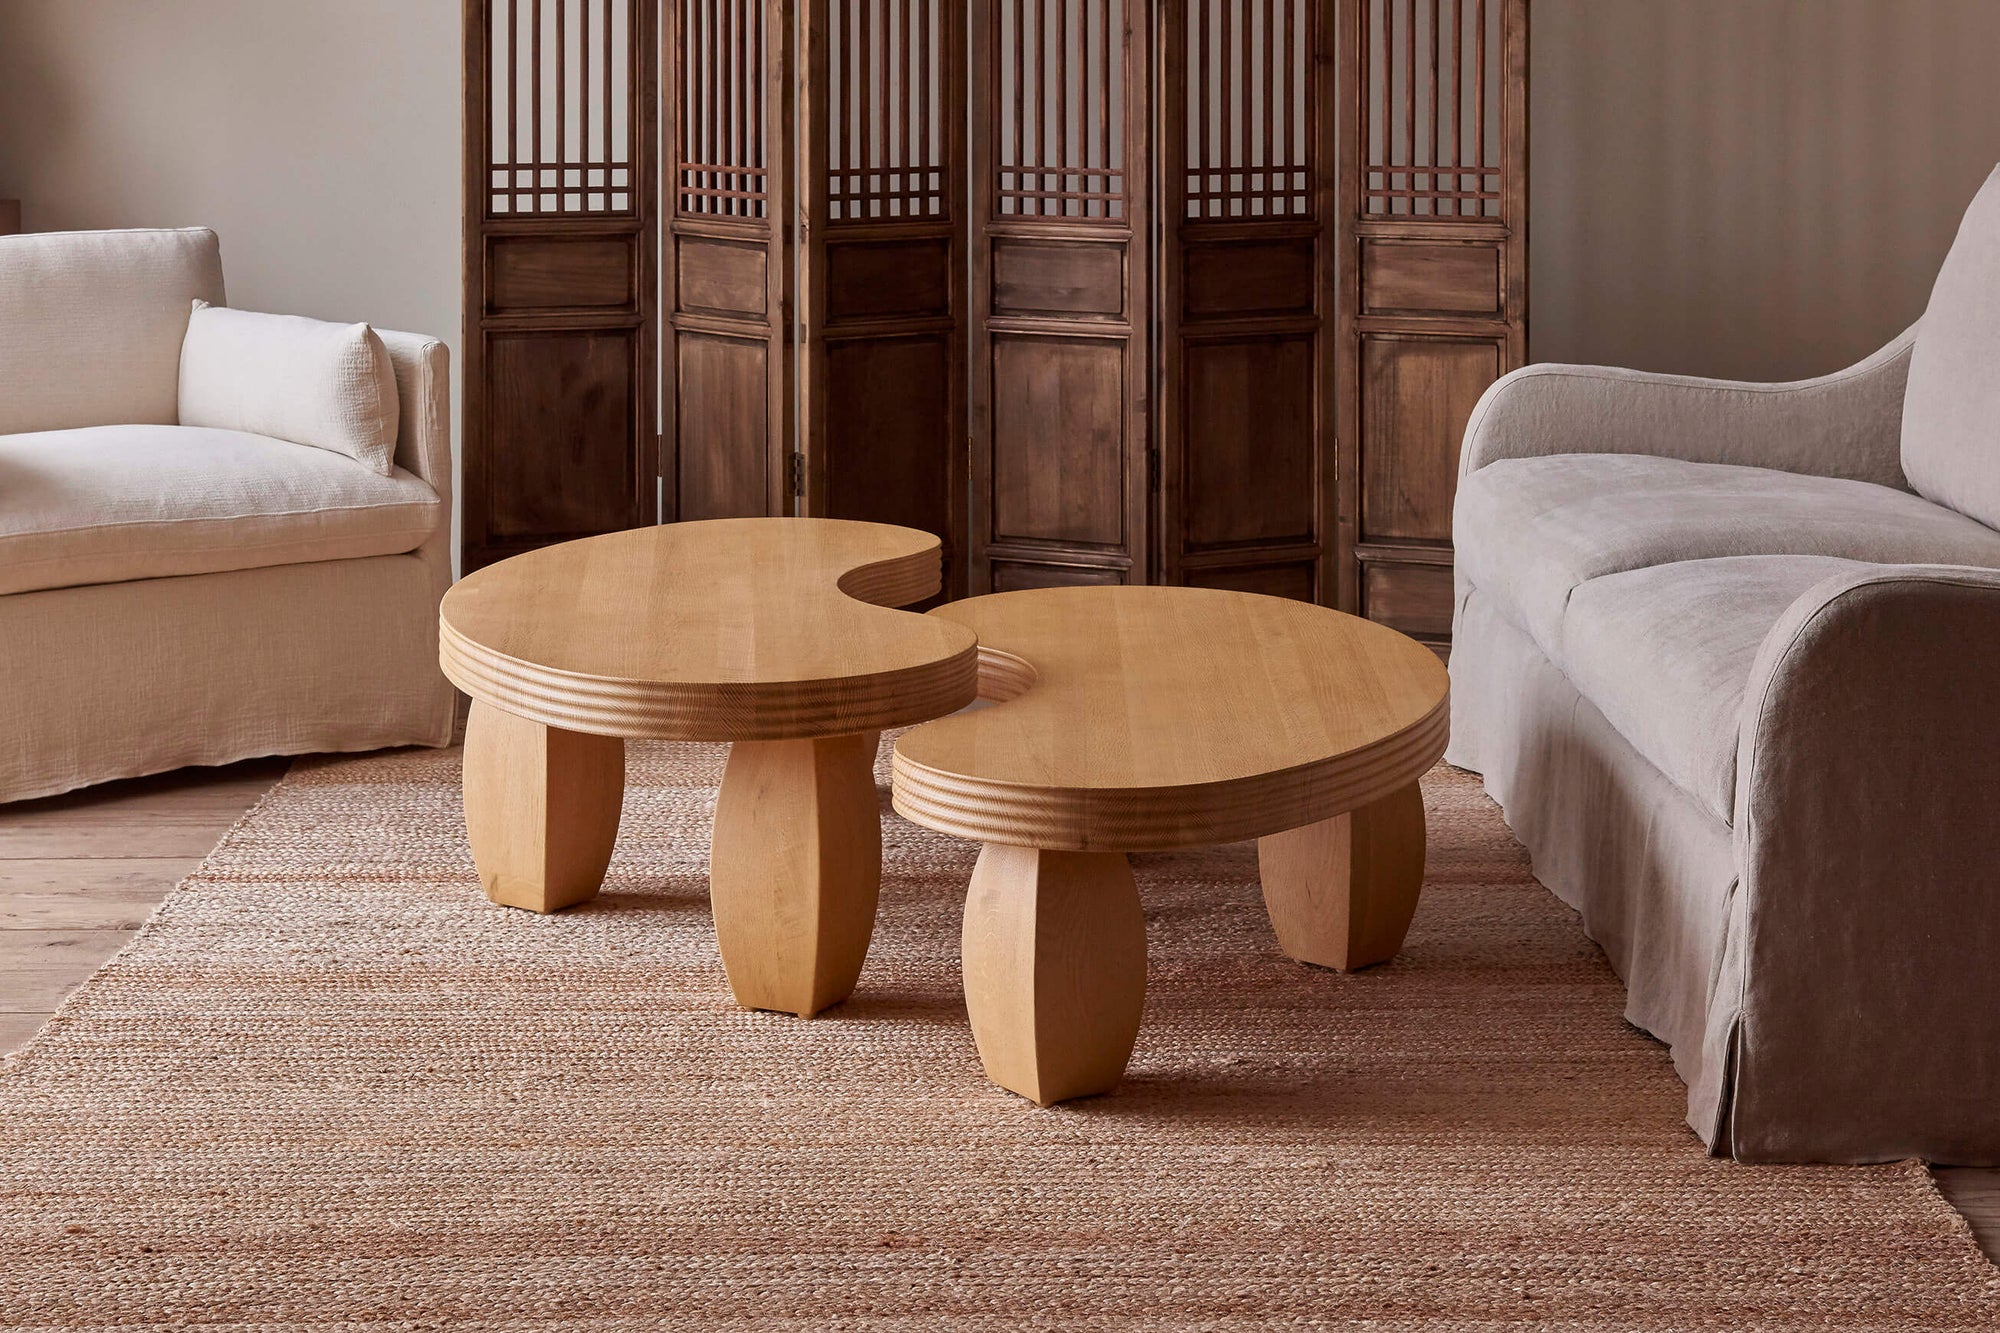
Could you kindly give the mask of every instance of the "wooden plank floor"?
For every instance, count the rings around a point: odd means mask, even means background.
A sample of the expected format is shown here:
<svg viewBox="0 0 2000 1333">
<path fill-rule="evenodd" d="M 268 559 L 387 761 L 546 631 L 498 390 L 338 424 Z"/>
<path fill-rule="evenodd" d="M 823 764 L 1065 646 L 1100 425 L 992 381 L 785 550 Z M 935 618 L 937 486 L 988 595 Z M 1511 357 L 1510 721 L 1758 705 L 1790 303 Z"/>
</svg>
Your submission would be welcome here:
<svg viewBox="0 0 2000 1333">
<path fill-rule="evenodd" d="M 20 1048 L 40 1027 L 63 998 L 131 939 L 152 909 L 284 772 L 289 762 L 278 758 L 126 781 L 63 796 L 0 806 L 0 1053 Z M 1967 1217 L 1987 1254 L 2000 1263 L 2000 1169 L 1938 1168 L 1934 1173 L 1944 1194 Z"/>
</svg>

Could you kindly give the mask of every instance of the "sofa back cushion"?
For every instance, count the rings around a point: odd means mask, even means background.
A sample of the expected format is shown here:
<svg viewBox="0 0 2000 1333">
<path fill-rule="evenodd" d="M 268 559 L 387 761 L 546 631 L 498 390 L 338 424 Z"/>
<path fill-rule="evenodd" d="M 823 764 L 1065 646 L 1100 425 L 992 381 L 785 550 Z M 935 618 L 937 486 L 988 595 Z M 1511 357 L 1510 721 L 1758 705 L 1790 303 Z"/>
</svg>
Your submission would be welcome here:
<svg viewBox="0 0 2000 1333">
<path fill-rule="evenodd" d="M 2000 527 L 2000 169 L 1995 170 L 1970 206 L 1938 277 L 1911 356 L 1901 442 L 1902 465 L 1912 487 L 1926 498 L 1993 527 Z"/>
<path fill-rule="evenodd" d="M 347 455 L 380 476 L 390 475 L 398 431 L 399 404 L 394 369 L 383 342 L 366 323 L 340 324 L 293 316 L 256 313 L 211 306 L 194 302 L 180 359 L 179 424 L 258 434 Z"/>
<path fill-rule="evenodd" d="M 0 237 L 0 434 L 119 424 L 175 424 L 180 352 L 193 300 L 224 300 L 219 247 L 215 233 L 206 229 L 45 233 Z"/>
</svg>

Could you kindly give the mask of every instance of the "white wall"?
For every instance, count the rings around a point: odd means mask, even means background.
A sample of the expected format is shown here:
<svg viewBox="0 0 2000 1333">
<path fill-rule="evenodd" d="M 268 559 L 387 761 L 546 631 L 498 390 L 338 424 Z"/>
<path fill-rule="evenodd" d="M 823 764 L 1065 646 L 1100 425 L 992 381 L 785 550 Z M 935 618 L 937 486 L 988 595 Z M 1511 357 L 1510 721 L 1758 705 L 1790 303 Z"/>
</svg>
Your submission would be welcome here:
<svg viewBox="0 0 2000 1333">
<path fill-rule="evenodd" d="M 2000 156 L 2000 0 L 1532 0 L 1531 352 L 1537 360 L 1604 362 L 1667 371 L 1783 380 L 1838 369 L 1877 348 L 1918 316 L 1966 203 Z"/>
<path fill-rule="evenodd" d="M 238 307 L 368 323 L 444 337 L 460 362 L 460 6 L 457 0 L 0 0 L 0 197 L 20 197 L 28 230 L 205 225 L 219 232 L 229 300 Z"/>
</svg>

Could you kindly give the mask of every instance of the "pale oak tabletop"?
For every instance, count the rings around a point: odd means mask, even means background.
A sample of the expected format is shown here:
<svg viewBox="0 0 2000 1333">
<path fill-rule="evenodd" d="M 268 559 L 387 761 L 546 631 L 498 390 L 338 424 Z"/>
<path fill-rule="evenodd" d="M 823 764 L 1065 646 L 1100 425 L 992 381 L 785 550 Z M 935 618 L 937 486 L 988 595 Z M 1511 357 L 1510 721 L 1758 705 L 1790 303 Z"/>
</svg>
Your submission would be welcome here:
<svg viewBox="0 0 2000 1333">
<path fill-rule="evenodd" d="M 933 595 L 940 583 L 939 539 L 917 530 L 843 520 L 756 518 L 671 524 L 592 537 L 517 556 L 469 575 L 450 590 L 441 606 L 441 657 L 447 676 L 474 698 L 541 724 L 597 735 L 709 741 L 767 740 L 869 732 L 938 716 L 971 701 L 977 672 L 973 631 L 953 621 L 889 609 Z"/>
<path fill-rule="evenodd" d="M 1355 810 L 1414 782 L 1442 753 L 1448 728 L 1447 671 L 1434 653 L 1400 634 L 1365 620 L 1293 600 L 1221 590 L 1172 587 L 1080 587 L 1027 590 L 979 597 L 934 609 L 927 618 L 960 625 L 979 636 L 982 697 L 1003 702 L 925 724 L 901 736 L 894 751 L 895 807 L 917 822 L 958 836 L 1038 848 L 1105 852 L 1206 845 L 1275 833 Z"/>
</svg>

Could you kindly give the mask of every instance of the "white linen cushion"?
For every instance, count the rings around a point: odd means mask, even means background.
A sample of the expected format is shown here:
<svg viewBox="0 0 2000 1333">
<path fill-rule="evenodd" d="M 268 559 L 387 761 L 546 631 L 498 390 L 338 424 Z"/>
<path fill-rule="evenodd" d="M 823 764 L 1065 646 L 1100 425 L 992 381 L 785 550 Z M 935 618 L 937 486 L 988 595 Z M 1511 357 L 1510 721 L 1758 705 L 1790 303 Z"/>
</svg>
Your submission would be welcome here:
<svg viewBox="0 0 2000 1333">
<path fill-rule="evenodd" d="M 223 301 L 223 282 L 217 237 L 206 229 L 42 233 L 0 237 L 0 434 L 128 423 L 173 424 L 177 419 L 178 368 L 192 300 Z"/>
<path fill-rule="evenodd" d="M 367 324 L 339 324 L 293 316 L 264 314 L 217 307 L 196 299 L 187 326 L 179 367 L 179 424 L 247 432 L 344 454 L 383 477 L 392 471 L 399 404 L 393 367 L 381 340 Z"/>
<path fill-rule="evenodd" d="M 400 468 L 383 477 L 338 454 L 239 431 L 133 424 L 0 436 L 0 594 L 131 580 L 410 552 L 436 530 L 444 506 L 428 485 Z"/>
</svg>

